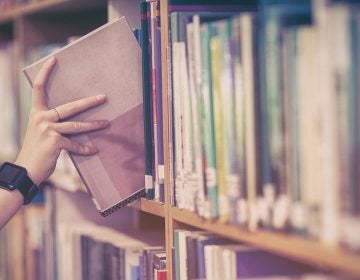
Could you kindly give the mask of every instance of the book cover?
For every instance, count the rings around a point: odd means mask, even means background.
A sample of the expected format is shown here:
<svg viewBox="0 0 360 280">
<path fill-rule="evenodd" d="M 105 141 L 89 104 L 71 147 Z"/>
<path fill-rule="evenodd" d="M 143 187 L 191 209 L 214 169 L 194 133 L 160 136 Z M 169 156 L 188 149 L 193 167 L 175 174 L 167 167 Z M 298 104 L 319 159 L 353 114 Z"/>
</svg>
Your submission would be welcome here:
<svg viewBox="0 0 360 280">
<path fill-rule="evenodd" d="M 144 182 L 144 141 L 141 72 L 141 51 L 134 35 L 125 18 L 122 17 L 95 30 L 52 54 L 58 60 L 47 83 L 48 103 L 49 108 L 54 108 L 60 105 L 86 97 L 105 93 L 108 102 L 104 105 L 79 114 L 68 119 L 72 121 L 86 121 L 98 119 L 107 119 L 111 121 L 111 126 L 104 130 L 92 132 L 85 135 L 72 136 L 72 139 L 82 144 L 92 145 L 100 149 L 96 155 L 88 157 L 73 155 L 71 157 L 98 209 L 102 215 L 106 216 L 136 199 L 145 195 Z M 24 71 L 31 85 L 44 62 L 50 57 L 46 57 L 25 68 Z"/>
</svg>

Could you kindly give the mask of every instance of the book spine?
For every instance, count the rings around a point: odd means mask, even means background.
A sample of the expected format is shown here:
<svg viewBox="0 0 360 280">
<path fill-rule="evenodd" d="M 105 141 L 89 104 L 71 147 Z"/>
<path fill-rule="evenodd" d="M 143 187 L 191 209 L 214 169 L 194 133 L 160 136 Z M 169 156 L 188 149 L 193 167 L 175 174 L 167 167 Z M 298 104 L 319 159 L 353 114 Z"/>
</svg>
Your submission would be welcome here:
<svg viewBox="0 0 360 280">
<path fill-rule="evenodd" d="M 236 161 L 238 173 L 238 177 L 239 177 L 237 186 L 233 185 L 233 198 L 231 214 L 232 223 L 243 224 L 247 221 L 247 211 L 245 210 L 247 203 L 246 181 L 245 162 L 245 102 L 244 93 L 245 89 L 244 87 L 245 79 L 244 77 L 245 73 L 241 53 L 243 42 L 241 37 L 242 33 L 240 30 L 240 17 L 243 15 L 232 18 L 231 23 L 231 31 L 230 52 L 232 59 L 231 65 L 232 69 L 234 93 L 233 103 L 234 105 L 234 124 L 233 122 Z"/>
<path fill-rule="evenodd" d="M 177 39 L 173 33 L 177 30 L 176 20 L 174 20 L 174 13 L 171 13 L 170 16 L 169 38 L 169 42 L 166 48 L 166 62 L 168 71 L 166 72 L 168 84 L 167 82 L 167 92 L 168 106 L 167 110 L 168 114 L 167 116 L 169 124 L 168 131 L 168 152 L 170 165 L 169 166 L 169 179 L 170 199 L 170 203 L 173 207 L 177 205 L 176 198 L 176 164 L 175 141 L 175 133 L 174 110 L 174 103 L 173 92 L 174 90 L 172 76 L 173 78 L 172 59 L 173 61 L 172 42 Z"/>
<path fill-rule="evenodd" d="M 148 2 L 144 1 L 140 3 L 141 21 L 141 36 L 142 58 L 142 71 L 143 93 L 143 102 L 144 122 L 145 156 L 145 182 L 146 196 L 149 200 L 154 198 L 153 178 L 153 167 L 152 169 L 153 161 L 152 145 L 151 104 L 151 90 L 150 79 L 149 72 L 150 74 L 149 55 L 149 32 L 148 27 L 149 7 Z"/>
<path fill-rule="evenodd" d="M 202 127 L 203 145 L 205 168 L 205 182 L 207 197 L 209 204 L 210 211 L 209 216 L 213 218 L 217 217 L 219 212 L 218 205 L 218 191 L 217 184 L 216 161 L 216 153 L 214 119 L 214 108 L 213 103 L 211 67 L 210 40 L 210 24 L 205 23 L 201 25 L 201 40 L 202 62 L 202 84 L 201 95 L 202 117 Z"/>
<path fill-rule="evenodd" d="M 222 54 L 221 73 L 221 94 L 224 108 L 228 109 L 223 110 L 225 154 L 225 171 L 226 193 L 226 197 L 223 204 L 225 204 L 227 208 L 222 218 L 223 221 L 229 221 L 236 222 L 236 213 L 235 211 L 237 202 L 240 196 L 240 172 L 239 159 L 237 156 L 237 150 L 235 128 L 235 90 L 233 60 L 232 54 L 231 37 L 234 30 L 232 30 L 231 21 L 226 19 L 219 22 L 218 27 L 221 40 L 223 55 Z"/>
<path fill-rule="evenodd" d="M 158 280 L 166 280 L 167 278 L 167 271 L 165 270 L 158 270 L 156 269 L 154 270 L 155 274 L 155 278 L 153 279 Z"/>
<path fill-rule="evenodd" d="M 223 106 L 223 102 L 221 94 L 221 74 L 222 64 L 221 66 L 222 58 L 221 60 L 222 48 L 221 39 L 218 33 L 218 29 L 216 23 L 211 23 L 211 37 L 210 42 L 211 58 L 212 80 L 213 103 L 214 107 L 214 123 L 215 131 L 216 153 L 218 188 L 218 194 L 219 216 L 222 219 L 226 220 L 228 215 L 229 207 L 227 201 L 226 178 L 226 163 L 224 131 Z"/>
<path fill-rule="evenodd" d="M 194 67 L 193 71 L 194 77 L 194 85 L 196 101 L 197 120 L 198 124 L 196 128 L 197 129 L 196 146 L 195 168 L 198 177 L 197 192 L 195 199 L 197 212 L 198 212 L 200 216 L 206 217 L 210 217 L 210 205 L 207 196 L 205 177 L 204 151 L 203 118 L 202 91 L 202 82 L 203 77 L 202 62 L 202 56 L 201 52 L 202 48 L 201 43 L 201 30 L 200 15 L 194 15 L 192 24 L 193 28 L 193 47 Z"/>
<path fill-rule="evenodd" d="M 301 212 L 302 207 L 300 189 L 300 164 L 299 115 L 299 98 L 297 88 L 298 79 L 297 68 L 297 43 L 296 45 L 298 29 L 296 28 L 287 28 L 282 32 L 283 44 L 283 61 L 284 77 L 283 82 L 285 109 L 285 152 L 286 157 L 285 161 L 287 166 L 286 173 L 286 181 L 288 185 L 289 192 L 288 194 L 290 201 L 289 221 L 293 231 L 301 232 L 304 228 L 300 219 L 298 223 L 294 222 L 297 220 L 297 216 L 302 216 Z"/>
<path fill-rule="evenodd" d="M 198 279 L 198 270 L 197 272 L 198 266 L 197 260 L 196 241 L 196 237 L 191 236 L 187 236 L 186 239 L 187 262 L 187 268 L 188 266 L 187 274 L 187 278 L 190 279 Z"/>
<path fill-rule="evenodd" d="M 154 34 L 155 38 L 155 65 L 156 87 L 156 97 L 157 129 L 157 135 L 159 135 L 157 141 L 158 161 L 158 165 L 157 169 L 158 173 L 159 194 L 159 198 L 161 202 L 165 202 L 164 177 L 164 165 L 163 128 L 163 121 L 162 98 L 162 77 L 161 54 L 161 40 L 160 17 L 160 1 L 156 1 L 156 22 Z"/>
<path fill-rule="evenodd" d="M 182 201 L 183 207 L 191 211 L 194 211 L 194 203 L 192 199 L 194 192 L 192 181 L 193 177 L 193 147 L 192 142 L 193 138 L 192 133 L 193 132 L 192 127 L 191 102 L 190 89 L 190 85 L 188 69 L 188 62 L 186 52 L 186 46 L 185 42 L 179 42 L 179 61 L 180 59 L 179 67 L 180 71 L 181 113 L 183 128 L 182 126 L 183 146 L 183 182 Z"/>
<path fill-rule="evenodd" d="M 319 32 L 319 47 L 317 52 L 318 58 L 318 62 L 321 67 L 319 74 L 319 92 L 322 132 L 321 167 L 320 172 L 323 179 L 322 181 L 323 195 L 322 199 L 323 211 L 322 220 L 323 224 L 320 235 L 321 240 L 328 244 L 336 244 L 339 238 L 338 217 L 338 188 L 340 181 L 338 169 L 339 158 L 338 149 L 338 130 L 336 108 L 336 90 L 337 86 L 336 81 L 333 77 L 334 73 L 334 59 L 336 55 L 333 51 L 333 46 L 336 45 L 335 40 L 332 35 L 333 29 L 332 18 L 335 11 L 328 7 L 323 1 L 319 1 L 318 6 L 322 6 L 318 12 L 319 16 L 318 20 Z"/>
<path fill-rule="evenodd" d="M 360 90 L 360 50 L 359 52 L 360 44 L 360 17 L 358 14 L 355 20 L 354 18 L 355 24 L 354 32 L 356 36 L 351 37 L 354 38 L 353 43 L 353 48 L 355 53 L 356 53 L 354 61 L 355 66 L 354 69 L 354 78 L 353 78 L 356 83 L 355 88 L 358 93 Z M 360 182 L 360 121 L 359 123 L 360 115 L 359 110 L 356 110 L 357 115 L 356 120 L 357 118 L 357 132 L 356 136 L 355 136 L 357 140 L 356 145 L 355 162 L 356 162 L 354 174 L 358 174 L 356 176 L 355 182 Z M 360 215 L 360 189 L 358 184 L 355 184 L 353 190 L 354 194 L 353 206 L 354 204 L 354 213 L 358 218 Z M 357 94 L 357 101 L 356 105 L 358 109 L 360 105 L 360 99 Z"/>
<path fill-rule="evenodd" d="M 189 203 L 187 208 L 192 211 L 198 211 L 197 205 L 202 204 L 204 200 L 203 187 L 201 177 L 202 177 L 201 164 L 201 137 L 199 127 L 198 97 L 196 82 L 196 63 L 195 59 L 194 36 L 194 22 L 189 22 L 186 26 L 186 48 L 187 62 L 189 85 L 189 90 L 190 118 L 189 117 L 190 125 L 190 140 L 191 166 L 188 183 L 187 182 L 188 196 Z"/>
<path fill-rule="evenodd" d="M 159 201 L 160 195 L 159 183 L 158 172 L 158 139 L 161 135 L 158 135 L 157 100 L 158 97 L 157 92 L 156 67 L 155 69 L 156 59 L 155 32 L 156 22 L 156 1 L 148 1 L 149 8 L 150 12 L 150 16 L 148 20 L 149 36 L 149 56 L 151 87 L 151 105 L 152 113 L 151 111 L 152 121 L 152 135 L 153 163 L 153 171 L 154 193 L 154 198 Z"/>
<path fill-rule="evenodd" d="M 281 184 L 283 155 L 282 154 L 282 125 L 281 127 L 282 113 L 281 103 L 282 99 L 282 91 L 280 85 L 280 80 L 281 70 L 279 66 L 280 56 L 279 50 L 281 45 L 280 36 L 280 12 L 275 8 L 270 7 L 266 11 L 264 21 L 265 61 L 264 67 L 265 75 L 265 94 L 264 98 L 266 98 L 267 120 L 268 131 L 267 138 L 269 142 L 270 170 L 270 179 L 263 185 L 264 197 L 262 208 L 266 210 L 260 212 L 262 222 L 266 227 L 271 226 L 271 209 L 274 203 L 276 194 L 278 193 Z"/>
<path fill-rule="evenodd" d="M 181 81 L 180 60 L 180 51 L 181 43 L 175 41 L 172 45 L 172 70 L 173 78 L 172 76 L 173 86 L 173 101 L 174 123 L 174 141 L 175 173 L 175 194 L 176 206 L 183 209 L 183 199 L 182 199 L 184 184 L 184 164 L 183 155 L 184 151 L 183 138 L 183 124 L 184 120 L 182 116 L 182 94 L 180 85 Z"/>
<path fill-rule="evenodd" d="M 204 247 L 205 265 L 205 269 L 206 279 L 211 280 L 216 280 L 215 276 L 214 278 L 215 270 L 215 266 L 214 253 L 215 245 L 207 245 Z"/>
</svg>

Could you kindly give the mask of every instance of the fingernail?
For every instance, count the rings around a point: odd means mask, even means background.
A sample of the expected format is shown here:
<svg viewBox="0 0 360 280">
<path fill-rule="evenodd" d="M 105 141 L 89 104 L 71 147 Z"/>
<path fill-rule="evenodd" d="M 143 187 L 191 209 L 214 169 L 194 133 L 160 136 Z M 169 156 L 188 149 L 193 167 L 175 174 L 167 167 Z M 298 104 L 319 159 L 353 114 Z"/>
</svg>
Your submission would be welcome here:
<svg viewBox="0 0 360 280">
<path fill-rule="evenodd" d="M 52 57 L 48 60 L 50 64 L 56 63 L 54 62 L 56 61 L 55 57 Z"/>
<path fill-rule="evenodd" d="M 104 101 L 106 98 L 106 96 L 104 95 L 97 95 L 96 98 L 98 101 Z"/>
<path fill-rule="evenodd" d="M 109 125 L 110 123 L 110 121 L 106 120 L 101 120 L 100 122 L 99 120 L 99 124 L 101 127 L 105 127 Z"/>
<path fill-rule="evenodd" d="M 87 146 L 86 147 L 86 152 L 91 153 L 97 153 L 98 151 L 95 147 Z"/>
</svg>

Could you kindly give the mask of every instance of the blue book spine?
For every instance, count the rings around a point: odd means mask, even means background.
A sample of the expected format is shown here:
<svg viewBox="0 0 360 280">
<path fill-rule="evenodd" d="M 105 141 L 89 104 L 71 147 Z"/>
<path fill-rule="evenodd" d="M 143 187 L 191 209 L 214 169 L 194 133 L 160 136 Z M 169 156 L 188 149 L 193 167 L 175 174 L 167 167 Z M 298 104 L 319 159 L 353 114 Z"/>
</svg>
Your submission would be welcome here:
<svg viewBox="0 0 360 280">
<path fill-rule="evenodd" d="M 142 58 L 142 70 L 143 92 L 143 103 L 144 121 L 144 125 L 145 159 L 145 184 L 146 196 L 149 200 L 154 198 L 153 177 L 153 164 L 152 143 L 151 104 L 151 84 L 150 73 L 151 71 L 149 63 L 149 32 L 148 28 L 149 8 L 149 4 L 145 1 L 140 3 L 141 21 L 141 30 L 140 37 L 141 35 Z"/>
</svg>

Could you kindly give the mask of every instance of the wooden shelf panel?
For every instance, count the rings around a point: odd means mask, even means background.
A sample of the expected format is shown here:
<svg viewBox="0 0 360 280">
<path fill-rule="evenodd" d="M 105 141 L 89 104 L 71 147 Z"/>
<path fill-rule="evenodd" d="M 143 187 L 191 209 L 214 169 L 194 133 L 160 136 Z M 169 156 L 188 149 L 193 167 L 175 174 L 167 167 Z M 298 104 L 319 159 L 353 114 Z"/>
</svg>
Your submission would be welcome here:
<svg viewBox="0 0 360 280">
<path fill-rule="evenodd" d="M 0 14 L 0 23 L 12 20 L 22 15 L 38 12 L 60 4 L 63 3 L 68 2 L 68 0 L 43 0 L 45 1 L 36 2 L 25 5 L 18 5 L 8 10 L 4 11 L 3 10 Z"/>
<path fill-rule="evenodd" d="M 49 181 L 57 187 L 68 192 L 79 192 L 88 193 L 85 187 L 78 181 L 81 179 L 74 176 L 72 177 L 65 173 L 60 171 L 54 172 Z M 165 217 L 165 205 L 157 201 L 149 200 L 145 199 L 145 197 L 133 202 L 129 206 L 148 213 L 161 217 Z"/>
<path fill-rule="evenodd" d="M 53 11 L 60 11 L 68 9 L 72 11 L 79 9 L 89 9 L 97 7 L 101 7 L 106 8 L 106 1 L 88 0 L 89 1 L 83 0 L 43 0 L 41 1 L 27 4 L 23 5 L 18 5 L 8 10 L 0 11 L 0 24 L 11 21 L 21 16 L 28 15 L 41 12 L 43 13 Z"/>
<path fill-rule="evenodd" d="M 165 217 L 165 205 L 157 201 L 150 200 L 144 199 L 146 198 L 142 198 L 138 200 L 137 200 L 130 204 L 129 205 L 129 206 L 148 213 L 161 217 Z"/>
<path fill-rule="evenodd" d="M 360 256 L 349 253 L 337 247 L 327 246 L 316 241 L 306 239 L 281 233 L 271 232 L 263 230 L 259 230 L 255 232 L 251 232 L 245 228 L 223 223 L 217 220 L 208 220 L 200 217 L 196 214 L 186 210 L 182 210 L 173 206 L 170 211 L 173 219 L 178 222 L 205 230 L 210 231 L 230 239 L 240 242 L 245 242 L 253 245 L 257 247 L 265 249 L 284 256 L 293 258 L 311 265 L 316 265 L 324 269 L 331 269 L 360 278 Z"/>
</svg>

